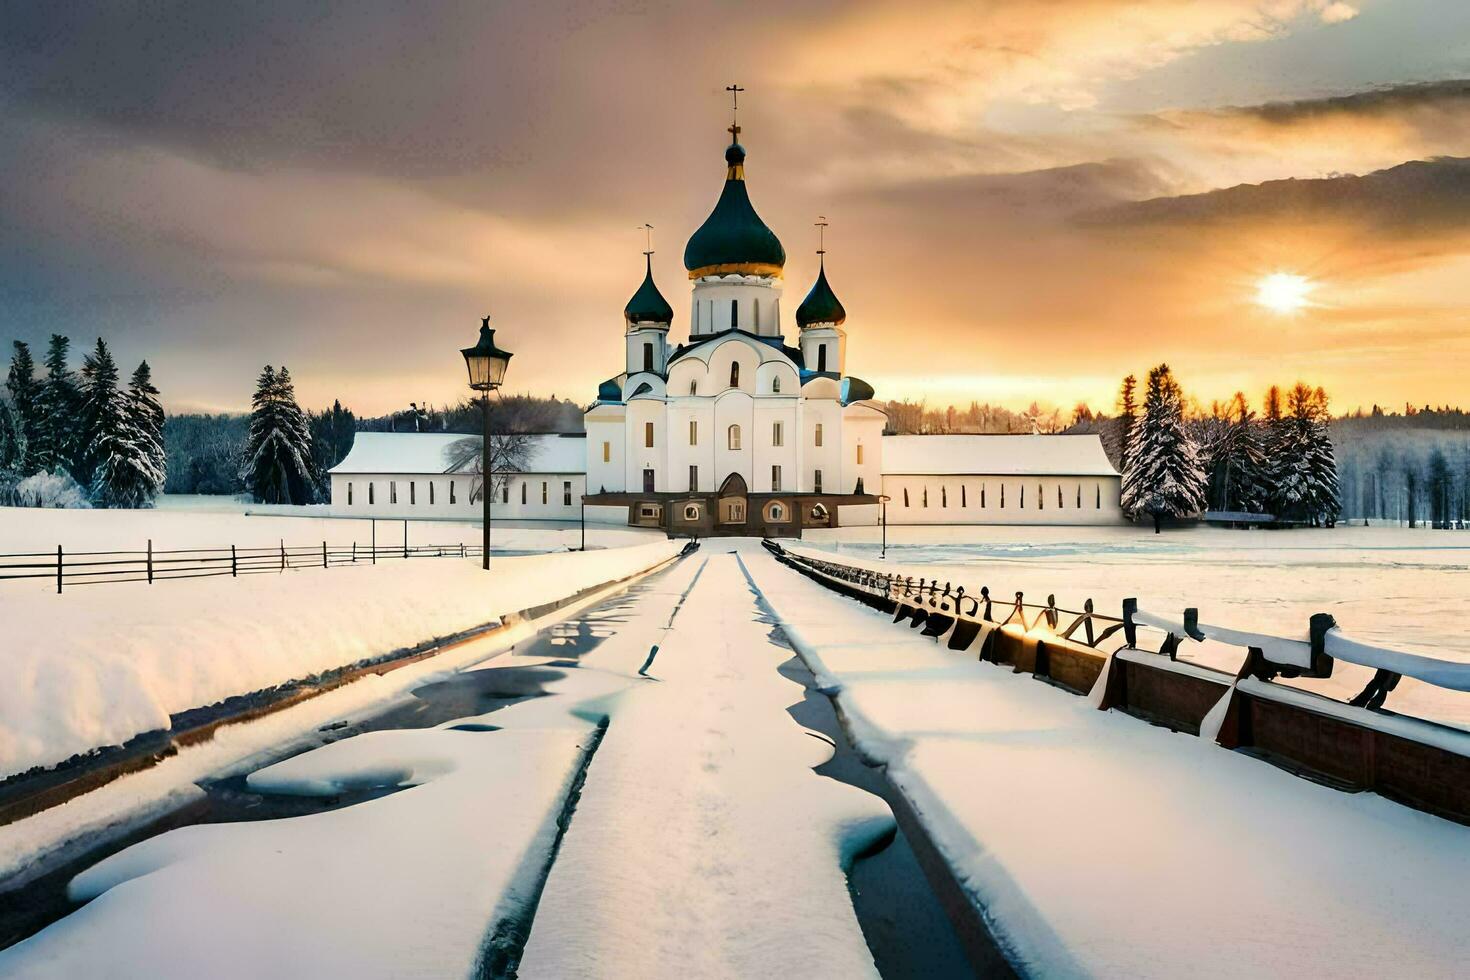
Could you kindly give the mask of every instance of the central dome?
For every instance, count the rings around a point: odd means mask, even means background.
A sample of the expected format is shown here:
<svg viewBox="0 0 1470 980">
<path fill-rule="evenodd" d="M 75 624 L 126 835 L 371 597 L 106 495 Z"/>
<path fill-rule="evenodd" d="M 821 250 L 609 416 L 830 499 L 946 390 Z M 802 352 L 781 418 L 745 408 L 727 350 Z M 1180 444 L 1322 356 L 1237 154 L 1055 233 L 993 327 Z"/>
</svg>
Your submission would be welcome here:
<svg viewBox="0 0 1470 980">
<path fill-rule="evenodd" d="M 689 240 L 685 248 L 684 263 L 691 279 L 712 275 L 736 274 L 780 276 L 787 256 L 778 238 L 761 219 L 751 204 L 744 178 L 745 149 L 738 143 L 732 143 L 726 150 L 727 176 L 720 198 L 710 215 Z"/>
</svg>

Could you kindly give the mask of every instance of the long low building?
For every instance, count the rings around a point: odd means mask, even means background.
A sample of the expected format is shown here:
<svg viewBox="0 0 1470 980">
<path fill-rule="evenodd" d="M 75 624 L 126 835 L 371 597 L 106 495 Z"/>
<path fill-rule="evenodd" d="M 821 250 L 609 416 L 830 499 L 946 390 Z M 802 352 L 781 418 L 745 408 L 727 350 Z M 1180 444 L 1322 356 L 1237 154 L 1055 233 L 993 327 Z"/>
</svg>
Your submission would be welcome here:
<svg viewBox="0 0 1470 980">
<path fill-rule="evenodd" d="M 877 438 L 878 493 L 866 499 L 887 502 L 843 505 L 839 523 L 835 505 L 820 487 L 780 494 L 782 502 L 802 516 L 775 533 L 799 534 L 802 527 L 876 524 L 885 516 L 890 524 L 1111 524 L 1123 521 L 1120 505 L 1120 478 L 1096 435 L 890 435 Z M 331 471 L 332 506 L 342 516 L 475 519 L 480 515 L 479 475 L 471 471 L 478 452 L 478 437 L 439 433 L 387 433 L 360 432 L 349 455 Z M 581 515 L 589 456 L 603 451 L 579 434 L 534 434 L 523 468 L 506 476 L 493 502 L 495 515 L 508 519 L 575 520 Z M 700 526 L 693 528 L 669 507 L 652 516 L 645 501 L 630 499 L 610 504 L 604 491 L 589 496 L 588 519 L 660 527 L 675 533 L 719 534 L 722 507 L 718 498 Z M 732 499 L 750 494 L 743 487 L 730 491 Z M 743 517 L 732 523 L 751 534 Z"/>
<path fill-rule="evenodd" d="M 330 471 L 332 510 L 344 516 L 399 518 L 478 518 L 481 513 L 480 480 L 474 464 L 478 457 L 479 437 L 458 434 L 358 432 L 348 455 Z M 582 434 L 532 434 L 525 464 L 502 480 L 493 503 L 494 517 L 508 519 L 577 520 L 585 491 L 586 439 Z"/>
</svg>

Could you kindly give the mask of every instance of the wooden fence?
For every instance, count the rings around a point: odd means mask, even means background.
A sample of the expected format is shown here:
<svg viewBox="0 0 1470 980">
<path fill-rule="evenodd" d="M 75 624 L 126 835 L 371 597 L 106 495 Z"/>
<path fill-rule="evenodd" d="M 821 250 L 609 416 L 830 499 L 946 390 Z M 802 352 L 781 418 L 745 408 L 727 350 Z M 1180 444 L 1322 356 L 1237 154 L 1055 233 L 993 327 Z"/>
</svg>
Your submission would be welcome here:
<svg viewBox="0 0 1470 980">
<path fill-rule="evenodd" d="M 242 548 L 234 545 L 220 547 L 159 550 L 150 539 L 144 551 L 67 551 L 59 544 L 54 552 L 0 554 L 0 580 L 45 579 L 54 582 L 58 594 L 67 586 L 130 582 L 153 582 L 179 579 L 275 573 L 302 568 L 325 568 L 395 559 L 424 558 L 465 558 L 482 556 L 481 546 L 460 544 L 342 545 L 317 544 L 288 546 L 282 541 L 276 546 Z"/>
</svg>

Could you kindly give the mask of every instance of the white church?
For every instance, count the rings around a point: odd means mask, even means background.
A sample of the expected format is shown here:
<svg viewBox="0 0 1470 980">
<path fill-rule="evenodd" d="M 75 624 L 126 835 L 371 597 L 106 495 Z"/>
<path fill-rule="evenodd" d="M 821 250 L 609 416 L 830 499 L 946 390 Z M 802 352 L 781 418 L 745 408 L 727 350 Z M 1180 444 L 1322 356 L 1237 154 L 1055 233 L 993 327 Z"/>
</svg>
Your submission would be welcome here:
<svg viewBox="0 0 1470 980">
<path fill-rule="evenodd" d="M 795 311 L 796 344 L 788 345 L 782 315 L 784 247 L 751 204 L 744 173 L 746 153 L 732 125 L 723 189 L 713 211 L 685 245 L 684 261 L 692 284 L 688 340 L 671 347 L 674 311 L 654 283 L 648 258 L 644 279 L 624 309 L 624 369 L 603 383 L 585 417 L 585 436 L 539 436 L 532 467 L 509 478 L 496 501 L 498 516 L 511 519 L 575 519 L 585 505 L 587 519 L 661 528 L 672 534 L 798 536 L 807 528 L 888 522 L 894 524 L 1104 524 L 1121 522 L 1119 477 L 1096 435 L 996 435 L 884 436 L 886 416 L 873 402 L 873 387 L 846 373 L 846 312 L 826 278 L 824 258 L 816 281 Z M 444 465 L 444 434 L 360 433 L 350 454 L 332 472 L 332 507 L 345 515 L 400 517 L 477 517 L 478 505 Z"/>
</svg>

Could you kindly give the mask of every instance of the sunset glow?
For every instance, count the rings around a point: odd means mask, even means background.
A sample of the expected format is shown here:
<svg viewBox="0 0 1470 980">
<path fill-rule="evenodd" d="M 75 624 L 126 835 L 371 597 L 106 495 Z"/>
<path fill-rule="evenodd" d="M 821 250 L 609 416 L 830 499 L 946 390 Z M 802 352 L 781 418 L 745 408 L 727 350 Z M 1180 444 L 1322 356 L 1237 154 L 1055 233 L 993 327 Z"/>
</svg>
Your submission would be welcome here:
<svg viewBox="0 0 1470 980">
<path fill-rule="evenodd" d="M 1275 313 L 1286 315 L 1297 313 L 1310 304 L 1309 296 L 1316 288 L 1316 284 L 1307 278 L 1297 274 L 1277 272 L 1264 276 L 1258 282 L 1255 300 L 1257 304 Z"/>
</svg>

